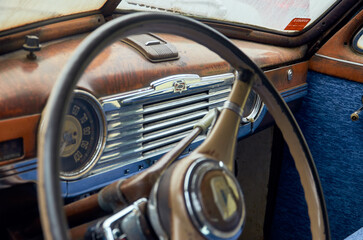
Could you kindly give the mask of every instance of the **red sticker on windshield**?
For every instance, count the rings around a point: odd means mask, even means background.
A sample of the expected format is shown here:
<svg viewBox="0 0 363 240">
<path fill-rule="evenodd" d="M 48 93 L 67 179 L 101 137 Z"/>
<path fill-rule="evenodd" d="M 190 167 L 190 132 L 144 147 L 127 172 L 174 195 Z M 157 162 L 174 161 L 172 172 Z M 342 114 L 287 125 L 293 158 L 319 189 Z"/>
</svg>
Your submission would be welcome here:
<svg viewBox="0 0 363 240">
<path fill-rule="evenodd" d="M 307 24 L 308 24 L 311 19 L 309 18 L 294 18 L 286 27 L 284 30 L 288 30 L 299 31 L 303 30 Z"/>
</svg>

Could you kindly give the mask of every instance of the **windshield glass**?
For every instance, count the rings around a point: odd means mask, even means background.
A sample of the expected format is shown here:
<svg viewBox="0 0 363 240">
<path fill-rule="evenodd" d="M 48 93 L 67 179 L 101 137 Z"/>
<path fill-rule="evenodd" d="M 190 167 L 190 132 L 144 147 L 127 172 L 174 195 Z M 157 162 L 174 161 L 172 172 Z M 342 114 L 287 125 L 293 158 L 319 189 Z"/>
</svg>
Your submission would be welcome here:
<svg viewBox="0 0 363 240">
<path fill-rule="evenodd" d="M 231 23 L 252 25 L 273 30 L 288 32 L 297 32 L 302 30 L 313 22 L 318 18 L 331 6 L 337 1 L 335 0 L 213 0 L 215 1 L 207 0 L 122 0 L 117 9 L 124 10 L 173 12 L 206 19 L 222 21 Z"/>
<path fill-rule="evenodd" d="M 107 0 L 61 0 L 63 1 L 55 0 L 4 0 L 0 2 L 0 31 L 1 31 L 40 21 L 63 16 L 95 10 L 96 10 L 102 7 Z"/>
</svg>

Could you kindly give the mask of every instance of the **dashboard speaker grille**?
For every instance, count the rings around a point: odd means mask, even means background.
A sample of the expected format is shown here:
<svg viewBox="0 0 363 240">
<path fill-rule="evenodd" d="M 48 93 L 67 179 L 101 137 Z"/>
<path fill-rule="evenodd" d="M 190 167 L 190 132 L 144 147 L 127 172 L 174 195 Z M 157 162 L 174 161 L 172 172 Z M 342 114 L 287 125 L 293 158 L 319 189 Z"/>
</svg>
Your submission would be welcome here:
<svg viewBox="0 0 363 240">
<path fill-rule="evenodd" d="M 98 171 L 107 165 L 107 168 L 114 165 L 127 165 L 153 157 L 164 153 L 189 133 L 192 129 L 194 124 L 199 120 L 211 109 L 218 107 L 222 107 L 224 102 L 229 94 L 235 77 L 231 72 L 226 74 L 203 77 L 196 75 L 177 75 L 152 83 L 150 87 L 137 92 L 122 94 L 105 99 L 101 99 L 107 122 L 107 136 L 105 148 L 99 161 L 93 171 Z M 176 92 L 175 82 L 179 83 L 182 81 L 186 87 L 184 91 Z"/>
</svg>

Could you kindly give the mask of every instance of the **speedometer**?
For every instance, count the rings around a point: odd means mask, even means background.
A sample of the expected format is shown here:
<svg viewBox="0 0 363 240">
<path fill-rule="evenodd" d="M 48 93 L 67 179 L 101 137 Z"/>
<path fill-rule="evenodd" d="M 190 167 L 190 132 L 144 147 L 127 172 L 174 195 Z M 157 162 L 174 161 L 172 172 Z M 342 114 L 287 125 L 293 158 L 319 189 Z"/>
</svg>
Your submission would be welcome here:
<svg viewBox="0 0 363 240">
<path fill-rule="evenodd" d="M 69 107 L 65 120 L 61 136 L 60 154 L 61 164 L 61 170 L 60 174 L 61 178 L 68 180 L 79 178 L 84 175 L 94 166 L 98 159 L 105 141 L 105 126 L 104 115 L 101 109 L 102 109 L 97 99 L 87 92 L 77 90 Z"/>
</svg>

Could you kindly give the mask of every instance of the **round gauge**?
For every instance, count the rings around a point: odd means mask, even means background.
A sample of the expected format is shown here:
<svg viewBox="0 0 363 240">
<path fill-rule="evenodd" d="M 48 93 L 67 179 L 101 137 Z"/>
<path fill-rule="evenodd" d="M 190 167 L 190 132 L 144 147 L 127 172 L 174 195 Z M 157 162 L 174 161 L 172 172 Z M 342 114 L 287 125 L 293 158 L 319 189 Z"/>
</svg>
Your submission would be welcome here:
<svg viewBox="0 0 363 240">
<path fill-rule="evenodd" d="M 253 91 L 252 90 L 246 102 L 242 116 L 242 123 L 247 123 L 251 121 L 252 120 L 254 121 L 258 116 L 261 111 L 262 107 L 262 102 L 259 96 Z"/>
<path fill-rule="evenodd" d="M 75 94 L 71 103 L 65 119 L 64 125 L 61 136 L 60 154 L 61 162 L 60 170 L 61 168 L 61 178 L 68 180 L 79 178 L 89 171 L 97 161 L 103 147 L 105 138 L 104 135 L 105 123 L 100 104 L 93 96 L 86 92 L 82 91 L 75 91 Z"/>
</svg>

